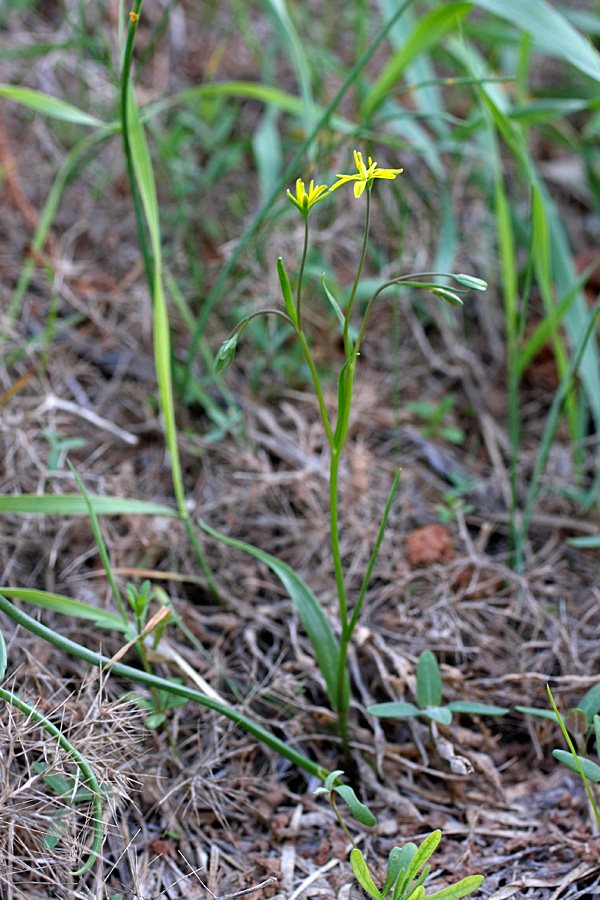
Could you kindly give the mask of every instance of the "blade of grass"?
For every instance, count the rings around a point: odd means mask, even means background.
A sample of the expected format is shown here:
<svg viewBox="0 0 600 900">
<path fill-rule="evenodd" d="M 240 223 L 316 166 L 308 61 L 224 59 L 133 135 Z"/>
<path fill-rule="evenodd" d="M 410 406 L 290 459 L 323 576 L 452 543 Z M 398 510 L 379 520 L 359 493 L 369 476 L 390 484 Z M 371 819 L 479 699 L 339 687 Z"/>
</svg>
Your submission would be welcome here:
<svg viewBox="0 0 600 900">
<path fill-rule="evenodd" d="M 327 770 L 299 752 L 263 727 L 236 709 L 206 696 L 199 691 L 121 663 L 114 663 L 110 670 L 111 674 L 190 700 L 202 706 L 216 711 L 241 727 L 277 753 L 302 769 L 324 781 L 328 774 Z M 44 639 L 54 646 L 84 661 L 100 670 L 109 663 L 111 659 L 86 648 L 48 628 L 18 609 L 0 593 L 0 611 L 33 634 Z"/>
<path fill-rule="evenodd" d="M 0 513 L 8 513 L 46 515 L 85 515 L 89 512 L 84 497 L 78 494 L 46 495 L 0 495 Z M 89 501 L 96 515 L 154 515 L 174 517 L 178 516 L 177 511 L 170 507 L 161 504 L 125 498 L 102 497 L 88 494 Z"/>
</svg>

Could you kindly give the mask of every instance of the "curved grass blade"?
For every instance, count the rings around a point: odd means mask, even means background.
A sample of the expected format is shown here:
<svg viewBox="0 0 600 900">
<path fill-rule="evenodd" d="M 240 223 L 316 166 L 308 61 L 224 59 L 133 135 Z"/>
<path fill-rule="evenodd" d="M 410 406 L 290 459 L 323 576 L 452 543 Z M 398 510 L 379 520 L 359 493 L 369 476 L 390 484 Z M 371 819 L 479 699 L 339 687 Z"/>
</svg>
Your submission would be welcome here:
<svg viewBox="0 0 600 900">
<path fill-rule="evenodd" d="M 6 513 L 48 515 L 88 515 L 88 510 L 84 497 L 80 494 L 49 495 L 24 494 L 20 495 L 0 495 L 0 513 Z M 153 515 L 178 517 L 178 512 L 171 507 L 161 504 L 133 499 L 88 495 L 89 501 L 96 515 Z"/>
<path fill-rule="evenodd" d="M 231 706 L 208 696 L 199 691 L 118 662 L 112 664 L 109 658 L 86 648 L 48 628 L 17 608 L 0 593 L 0 611 L 33 634 L 37 635 L 63 651 L 83 660 L 98 669 L 110 666 L 111 674 L 187 699 L 221 714 L 298 767 L 324 781 L 329 774 L 327 770 L 299 752 L 274 735 L 265 728 Z"/>
<path fill-rule="evenodd" d="M 329 622 L 316 598 L 310 589 L 291 567 L 265 552 L 249 544 L 226 536 L 214 530 L 199 518 L 197 523 L 205 532 L 221 542 L 233 547 L 243 550 L 258 559 L 270 568 L 283 584 L 297 610 L 315 653 L 318 665 L 326 684 L 328 696 L 333 709 L 338 712 L 338 671 L 340 652 L 340 647 Z"/>
<path fill-rule="evenodd" d="M 0 96 L 18 103 L 44 115 L 71 123 L 89 126 L 96 128 L 115 130 L 115 125 L 110 126 L 101 120 L 62 100 L 32 89 L 24 87 L 0 84 Z"/>
</svg>

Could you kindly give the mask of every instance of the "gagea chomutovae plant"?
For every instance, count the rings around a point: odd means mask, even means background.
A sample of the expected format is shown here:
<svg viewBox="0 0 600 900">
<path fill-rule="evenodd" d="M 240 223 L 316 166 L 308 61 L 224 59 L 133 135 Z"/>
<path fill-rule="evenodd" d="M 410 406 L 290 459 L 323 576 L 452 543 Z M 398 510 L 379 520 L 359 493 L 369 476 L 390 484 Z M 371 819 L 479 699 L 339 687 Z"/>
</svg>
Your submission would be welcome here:
<svg viewBox="0 0 600 900">
<path fill-rule="evenodd" d="M 374 305 L 385 290 L 397 285 L 424 289 L 454 306 L 462 306 L 461 294 L 470 289 L 482 291 L 488 286 L 481 279 L 468 275 L 431 272 L 399 275 L 382 283 L 370 297 L 362 315 L 354 322 L 355 303 L 368 247 L 373 185 L 378 180 L 392 180 L 402 173 L 402 169 L 380 168 L 370 156 L 366 164 L 360 152 L 354 151 L 356 173 L 339 175 L 331 187 L 311 181 L 307 190 L 303 180 L 297 179 L 295 194 L 288 190 L 287 195 L 304 220 L 304 238 L 294 290 L 282 258 L 276 260 L 284 307 L 264 308 L 253 312 L 239 322 L 218 352 L 215 367 L 218 373 L 231 363 L 240 337 L 250 322 L 258 316 L 274 315 L 283 318 L 296 335 L 312 379 L 329 450 L 329 524 L 332 561 L 336 584 L 339 613 L 339 640 L 314 594 L 290 567 L 252 546 L 227 538 L 200 522 L 207 532 L 232 545 L 241 547 L 262 560 L 279 576 L 295 604 L 313 648 L 326 688 L 331 706 L 337 714 L 346 760 L 349 756 L 348 718 L 350 702 L 350 688 L 347 666 L 348 647 L 359 618 L 365 595 L 376 560 L 393 498 L 398 487 L 400 472 L 395 476 L 384 511 L 378 535 L 358 595 L 350 597 L 341 551 L 338 508 L 340 461 L 347 440 L 355 380 L 362 344 Z M 322 383 L 305 326 L 303 313 L 305 268 L 309 244 L 309 228 L 312 211 L 317 204 L 331 198 L 334 191 L 348 184 L 353 184 L 355 200 L 365 203 L 365 221 L 362 245 L 355 276 L 343 309 L 327 286 L 324 274 L 321 280 L 323 291 L 335 314 L 342 334 L 344 359 L 338 374 L 338 401 L 336 410 L 327 409 Z M 452 279 L 456 286 L 451 291 L 439 278 Z"/>
</svg>

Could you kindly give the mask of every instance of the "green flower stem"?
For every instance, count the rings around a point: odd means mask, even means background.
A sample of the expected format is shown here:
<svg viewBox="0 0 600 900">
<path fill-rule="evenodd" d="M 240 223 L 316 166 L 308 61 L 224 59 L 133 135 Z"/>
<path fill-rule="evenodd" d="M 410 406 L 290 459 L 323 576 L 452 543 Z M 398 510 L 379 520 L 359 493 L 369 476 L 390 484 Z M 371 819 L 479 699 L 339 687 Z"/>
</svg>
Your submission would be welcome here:
<svg viewBox="0 0 600 900">
<path fill-rule="evenodd" d="M 304 334 L 299 327 L 296 332 L 302 348 L 304 356 L 310 370 L 321 415 L 330 447 L 333 452 L 334 438 L 329 419 L 318 373 Z"/>
<path fill-rule="evenodd" d="M 305 226 L 304 233 L 304 242 L 300 270 L 298 280 L 296 304 L 296 311 L 298 327 L 300 331 L 302 327 L 301 312 L 301 292 L 308 247 L 308 213 L 304 217 Z"/>
<path fill-rule="evenodd" d="M 120 677 L 183 697 L 221 714 L 241 727 L 277 753 L 302 769 L 324 781 L 330 772 L 299 752 L 256 722 L 233 707 L 207 696 L 199 691 L 118 662 L 111 663 L 109 658 L 88 649 L 46 627 L 16 607 L 0 593 L 0 610 L 18 624 L 61 650 L 78 658 L 99 669 L 109 666 L 111 673 Z"/>
<path fill-rule="evenodd" d="M 72 758 L 74 762 L 80 770 L 93 796 L 93 840 L 87 861 L 81 868 L 71 874 L 75 876 L 80 876 L 86 873 L 92 866 L 97 858 L 102 846 L 102 811 L 100 786 L 93 770 L 85 758 L 69 741 L 53 723 L 31 705 L 12 692 L 0 688 L 0 698 L 26 714 L 39 724 L 45 732 L 55 739 L 58 743 Z"/>
<path fill-rule="evenodd" d="M 346 359 L 349 359 L 353 352 L 353 349 L 350 342 L 349 331 L 350 317 L 366 254 L 368 239 L 370 216 L 371 186 L 367 185 L 366 194 L 367 201 L 366 206 L 366 218 L 363 242 L 359 264 L 345 315 L 344 332 L 344 346 Z"/>
<path fill-rule="evenodd" d="M 130 76 L 134 43 L 143 0 L 134 0 L 132 12 L 136 17 L 134 21 L 130 16 L 124 53 L 122 63 L 120 105 L 121 130 L 124 150 L 128 173 L 132 191 L 138 236 L 147 280 L 153 296 L 154 279 L 152 257 L 149 246 L 144 221 L 144 213 L 135 175 L 133 156 L 130 143 L 128 113 L 128 92 L 130 88 Z"/>
</svg>

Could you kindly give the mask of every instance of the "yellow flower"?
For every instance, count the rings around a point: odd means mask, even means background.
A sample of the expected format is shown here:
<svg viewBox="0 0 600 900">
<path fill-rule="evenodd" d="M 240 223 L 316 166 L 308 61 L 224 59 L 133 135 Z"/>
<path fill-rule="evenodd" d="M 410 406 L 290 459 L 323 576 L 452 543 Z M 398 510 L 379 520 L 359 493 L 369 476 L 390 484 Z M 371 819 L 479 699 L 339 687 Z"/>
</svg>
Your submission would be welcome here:
<svg viewBox="0 0 600 900">
<path fill-rule="evenodd" d="M 355 198 L 359 198 L 367 187 L 371 186 L 375 178 L 391 179 L 395 179 L 396 175 L 402 173 L 404 169 L 377 169 L 377 163 L 373 161 L 371 157 L 367 157 L 369 165 L 367 169 L 360 152 L 354 151 L 354 160 L 358 173 L 354 175 L 349 175 L 339 174 L 336 176 L 339 180 L 330 188 L 331 192 L 341 185 L 355 180 L 354 191 Z"/>
<path fill-rule="evenodd" d="M 303 215 L 307 217 L 313 205 L 325 198 L 329 191 L 328 185 L 319 185 L 314 188 L 314 182 L 311 180 L 307 194 L 304 183 L 301 179 L 297 179 L 296 186 L 296 197 L 287 189 L 287 195 L 291 201 L 299 210 Z"/>
</svg>

